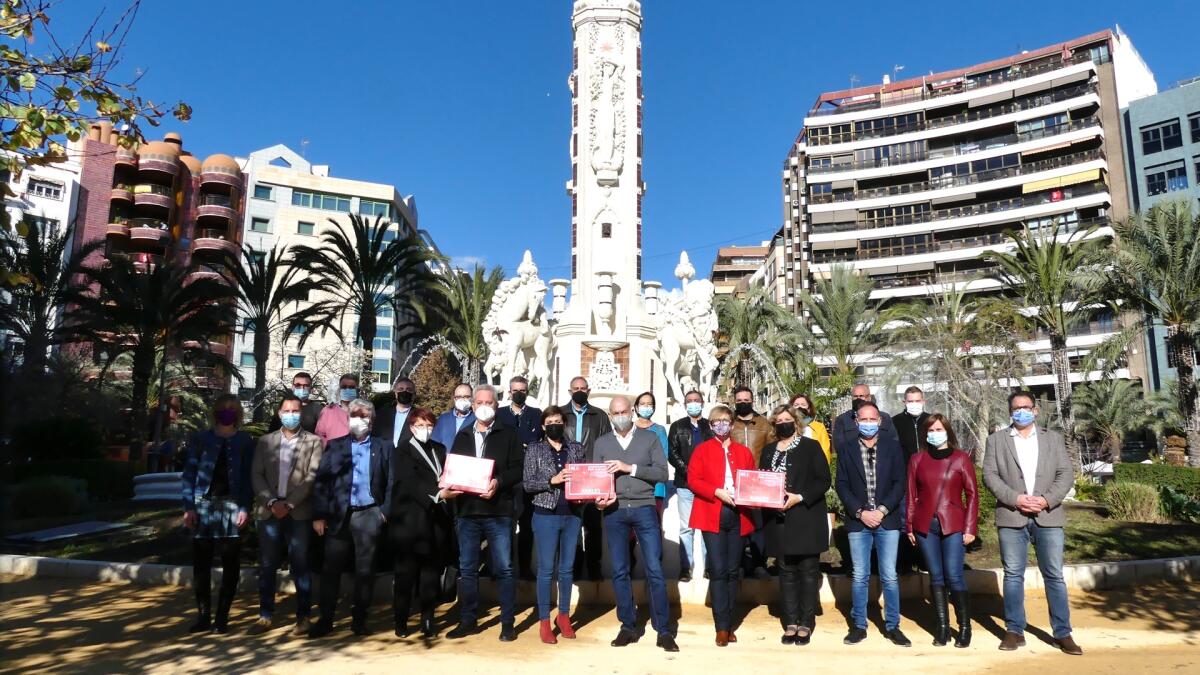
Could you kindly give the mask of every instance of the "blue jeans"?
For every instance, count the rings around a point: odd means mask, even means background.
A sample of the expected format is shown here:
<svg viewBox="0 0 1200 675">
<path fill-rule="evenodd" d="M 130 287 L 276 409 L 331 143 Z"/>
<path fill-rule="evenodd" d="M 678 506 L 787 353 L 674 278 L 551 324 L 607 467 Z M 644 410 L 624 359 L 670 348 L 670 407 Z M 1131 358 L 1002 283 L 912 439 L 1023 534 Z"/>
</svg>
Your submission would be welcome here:
<svg viewBox="0 0 1200 675">
<path fill-rule="evenodd" d="M 501 624 L 510 626 L 514 621 L 515 585 L 511 563 L 512 517 L 462 517 L 457 520 L 457 535 L 459 546 L 459 566 L 460 570 L 459 593 L 460 625 L 474 625 L 477 621 L 479 582 L 478 577 L 480 550 L 483 541 L 487 540 L 492 562 L 492 573 L 498 584 Z"/>
<path fill-rule="evenodd" d="M 648 505 L 635 507 L 621 507 L 613 509 L 604 516 L 604 526 L 613 572 L 613 585 L 617 608 L 617 613 L 623 631 L 636 632 L 637 611 L 633 596 L 629 539 L 632 532 L 642 550 L 651 609 L 650 613 L 652 626 L 659 635 L 669 635 L 669 609 L 661 562 L 662 537 L 655 506 Z"/>
<path fill-rule="evenodd" d="M 696 559 L 694 555 L 695 530 L 689 526 L 694 499 L 694 494 L 690 489 L 676 487 L 677 509 L 679 521 L 679 540 L 682 548 L 680 558 L 680 574 L 690 573 Z M 705 554 L 704 542 L 700 540 L 700 554 L 702 558 Z"/>
<path fill-rule="evenodd" d="M 876 552 L 885 610 L 885 626 L 889 631 L 898 628 L 900 617 L 899 607 L 900 599 L 896 565 L 897 552 L 900 534 L 899 530 L 869 529 L 848 533 L 849 543 L 852 559 L 852 606 L 851 617 L 856 628 L 867 629 L 867 610 L 872 548 Z"/>
<path fill-rule="evenodd" d="M 273 518 L 256 521 L 260 551 L 260 565 L 258 579 L 261 618 L 272 618 L 275 607 L 275 602 L 277 571 L 281 563 L 285 547 L 289 558 L 291 575 L 296 589 L 297 601 L 297 618 L 308 617 L 311 612 L 311 578 L 308 561 L 309 538 L 311 529 L 310 520 L 295 520 L 289 515 L 281 519 Z"/>
<path fill-rule="evenodd" d="M 1023 634 L 1026 626 L 1026 618 L 1024 606 L 1024 576 L 1027 560 L 1029 542 L 1033 541 L 1039 567 L 1043 580 L 1054 638 L 1063 638 L 1071 635 L 1069 600 L 1063 574 L 1065 534 L 1062 527 L 1040 527 L 1032 517 L 1025 527 L 998 527 L 1000 551 L 1004 570 L 1003 596 L 1006 630 L 1019 635 Z"/>
<path fill-rule="evenodd" d="M 581 532 L 582 518 L 574 515 L 545 514 L 535 511 L 532 516 L 532 527 L 537 553 L 537 583 L 536 587 L 539 619 L 550 620 L 552 580 L 556 568 L 558 573 L 558 612 L 569 616 L 573 583 L 573 569 L 577 543 Z M 557 568 L 555 564 L 556 553 L 558 560 Z"/>
<path fill-rule="evenodd" d="M 953 591 L 967 591 L 963 573 L 965 550 L 962 533 L 942 535 L 938 518 L 934 517 L 926 535 L 916 533 L 917 542 L 929 572 L 931 586 L 949 587 Z"/>
</svg>

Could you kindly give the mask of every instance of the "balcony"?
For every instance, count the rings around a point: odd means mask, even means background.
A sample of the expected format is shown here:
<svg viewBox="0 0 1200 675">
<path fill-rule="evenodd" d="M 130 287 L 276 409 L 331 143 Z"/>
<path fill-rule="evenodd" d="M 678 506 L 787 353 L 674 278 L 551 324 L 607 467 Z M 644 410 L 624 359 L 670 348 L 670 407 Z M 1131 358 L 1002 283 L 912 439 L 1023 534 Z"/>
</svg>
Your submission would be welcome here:
<svg viewBox="0 0 1200 675">
<path fill-rule="evenodd" d="M 130 253 L 128 255 L 136 271 L 143 273 L 150 273 L 162 267 L 166 264 L 166 258 L 162 255 L 142 252 L 140 253 Z"/>
<path fill-rule="evenodd" d="M 221 257 L 226 256 L 238 257 L 240 253 L 240 247 L 236 242 L 229 239 L 227 230 L 209 229 L 197 230 L 192 246 L 192 254 Z"/>
<path fill-rule="evenodd" d="M 136 167 L 138 163 L 137 155 L 134 149 L 121 146 L 118 146 L 115 152 L 115 164 L 119 166 L 127 166 Z"/>
<path fill-rule="evenodd" d="M 229 346 L 223 342 L 212 340 L 205 342 L 192 340 L 182 342 L 181 347 L 186 350 L 201 351 L 206 351 L 214 355 L 221 356 L 227 356 L 229 352 Z"/>
<path fill-rule="evenodd" d="M 127 238 L 130 236 L 130 228 L 128 219 L 118 218 L 107 224 L 106 229 L 106 237 Z"/>
<path fill-rule="evenodd" d="M 141 152 L 137 154 L 139 171 L 152 171 L 164 173 L 173 176 L 177 175 L 179 171 L 179 164 L 178 159 L 175 155 L 150 152 Z"/>
<path fill-rule="evenodd" d="M 216 184 L 235 187 L 240 187 L 242 183 L 241 173 L 231 168 L 210 166 L 204 166 L 200 175 L 200 180 L 201 186 Z"/>
<path fill-rule="evenodd" d="M 174 198 L 174 191 L 169 187 L 156 184 L 138 184 L 132 188 L 134 204 L 138 206 L 147 205 L 159 207 L 166 209 L 171 209 L 175 203 Z"/>
<path fill-rule="evenodd" d="M 199 198 L 197 208 L 197 217 L 211 217 L 222 218 L 228 221 L 236 220 L 237 214 L 232 205 L 232 201 L 230 197 L 226 195 L 216 194 L 202 194 Z"/>
<path fill-rule="evenodd" d="M 166 222 L 149 219 L 135 219 L 129 222 L 129 235 L 131 242 L 147 244 L 153 246 L 166 246 L 172 238 L 172 233 Z"/>
<path fill-rule="evenodd" d="M 132 202 L 134 198 L 132 187 L 122 183 L 113 186 L 111 192 L 111 199 Z"/>
</svg>

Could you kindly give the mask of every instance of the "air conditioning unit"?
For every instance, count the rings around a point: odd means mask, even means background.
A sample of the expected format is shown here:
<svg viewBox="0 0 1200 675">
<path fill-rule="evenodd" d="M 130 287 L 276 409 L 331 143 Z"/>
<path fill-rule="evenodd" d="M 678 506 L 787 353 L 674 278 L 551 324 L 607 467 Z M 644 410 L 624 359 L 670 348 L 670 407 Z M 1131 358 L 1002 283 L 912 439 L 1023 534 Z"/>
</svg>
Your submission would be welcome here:
<svg viewBox="0 0 1200 675">
<path fill-rule="evenodd" d="M 797 199 L 793 199 L 792 201 L 792 205 L 793 207 L 797 207 L 800 205 L 800 201 Z"/>
</svg>

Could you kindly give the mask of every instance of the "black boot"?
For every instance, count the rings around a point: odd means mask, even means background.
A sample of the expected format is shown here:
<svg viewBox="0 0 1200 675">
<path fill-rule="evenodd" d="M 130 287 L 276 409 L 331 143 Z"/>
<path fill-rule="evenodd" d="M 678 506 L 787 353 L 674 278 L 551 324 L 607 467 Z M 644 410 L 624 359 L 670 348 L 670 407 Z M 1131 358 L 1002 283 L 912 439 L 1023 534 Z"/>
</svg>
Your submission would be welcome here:
<svg viewBox="0 0 1200 675">
<path fill-rule="evenodd" d="M 958 648 L 967 648 L 970 644 L 972 635 L 971 620 L 971 611 L 968 591 L 952 591 L 952 600 L 955 610 L 958 626 L 958 633 L 955 640 L 954 646 Z"/>
<path fill-rule="evenodd" d="M 212 628 L 211 613 L 211 601 L 209 597 L 199 597 L 199 592 L 197 599 L 198 616 L 197 621 L 188 628 L 188 633 L 200 633 L 207 632 Z"/>
<path fill-rule="evenodd" d="M 430 610 L 428 611 L 423 611 L 421 616 L 420 627 L 422 637 L 429 639 L 436 638 L 437 636 L 437 632 L 434 626 L 434 612 Z"/>
<path fill-rule="evenodd" d="M 944 586 L 931 586 L 931 600 L 934 610 L 936 622 L 936 626 L 933 643 L 934 646 L 944 646 L 949 643 L 950 637 L 950 631 L 946 592 Z"/>
<path fill-rule="evenodd" d="M 237 589 L 237 577 L 223 577 L 218 599 L 218 603 L 213 625 L 214 632 L 220 634 L 224 634 L 228 633 L 228 621 L 231 608 Z M 233 582 L 229 583 L 226 578 L 232 578 Z"/>
</svg>

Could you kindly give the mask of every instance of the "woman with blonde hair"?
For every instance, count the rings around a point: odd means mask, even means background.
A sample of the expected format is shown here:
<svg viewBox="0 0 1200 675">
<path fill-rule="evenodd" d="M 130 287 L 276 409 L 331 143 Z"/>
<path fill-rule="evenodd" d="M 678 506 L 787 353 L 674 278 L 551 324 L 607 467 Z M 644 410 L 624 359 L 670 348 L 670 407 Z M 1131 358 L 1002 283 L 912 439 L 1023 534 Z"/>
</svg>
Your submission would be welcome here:
<svg viewBox="0 0 1200 675">
<path fill-rule="evenodd" d="M 791 405 L 799 416 L 796 421 L 803 424 L 803 435 L 818 442 L 826 457 L 827 462 L 831 460 L 831 438 L 828 430 L 824 423 L 815 418 L 815 407 L 810 397 L 802 392 L 792 396 Z"/>
</svg>

